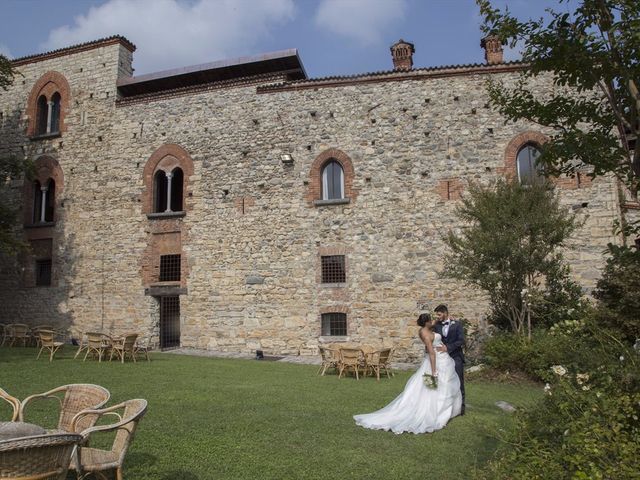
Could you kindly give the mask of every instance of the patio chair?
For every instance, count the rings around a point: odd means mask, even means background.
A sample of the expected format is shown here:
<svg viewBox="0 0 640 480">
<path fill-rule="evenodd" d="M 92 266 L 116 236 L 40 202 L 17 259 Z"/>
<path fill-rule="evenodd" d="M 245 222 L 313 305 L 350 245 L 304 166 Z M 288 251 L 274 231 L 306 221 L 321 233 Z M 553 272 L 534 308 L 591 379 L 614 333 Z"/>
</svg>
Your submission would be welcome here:
<svg viewBox="0 0 640 480">
<path fill-rule="evenodd" d="M 20 401 L 16 398 L 10 395 L 4 390 L 0 387 L 0 398 L 10 404 L 13 410 L 11 421 L 16 421 L 19 416 L 20 405 Z"/>
<path fill-rule="evenodd" d="M 111 337 L 105 334 L 97 332 L 87 332 L 86 335 L 87 336 L 86 351 L 83 361 L 86 361 L 87 356 L 92 353 L 96 355 L 100 363 L 103 356 L 110 350 L 112 345 L 112 341 Z"/>
<path fill-rule="evenodd" d="M 0 479 L 23 480 L 62 480 L 66 478 L 73 451 L 82 438 L 79 434 L 50 434 L 18 438 L 0 441 Z"/>
<path fill-rule="evenodd" d="M 327 369 L 332 368 L 337 372 L 339 363 L 339 350 L 329 348 L 320 346 L 319 349 L 321 357 L 321 365 L 317 373 L 324 376 Z"/>
<path fill-rule="evenodd" d="M 392 352 L 392 348 L 387 348 L 374 352 L 370 354 L 367 360 L 367 370 L 370 369 L 376 374 L 376 378 L 379 382 L 380 378 L 380 372 L 382 368 L 386 373 L 388 378 L 394 375 L 390 368 L 390 359 Z"/>
<path fill-rule="evenodd" d="M 357 380 L 359 380 L 359 371 L 361 364 L 361 357 L 362 353 L 360 349 L 356 348 L 341 348 L 340 351 L 339 374 L 340 379 L 343 373 L 352 370 Z"/>
<path fill-rule="evenodd" d="M 8 325 L 9 329 L 9 336 L 11 340 L 10 345 L 11 347 L 16 343 L 22 342 L 23 346 L 26 347 L 30 339 L 29 330 L 28 325 L 15 323 Z"/>
<path fill-rule="evenodd" d="M 46 330 L 42 329 L 37 331 L 38 339 L 38 344 L 40 345 L 40 349 L 37 358 L 38 360 L 43 350 L 48 350 L 50 359 L 48 360 L 51 362 L 55 354 L 65 343 L 55 340 L 56 333 L 52 330 Z"/>
<path fill-rule="evenodd" d="M 108 479 L 107 472 L 115 470 L 117 480 L 123 480 L 123 465 L 125 456 L 132 441 L 137 425 L 146 412 L 147 408 L 147 401 L 143 399 L 133 399 L 102 410 L 86 410 L 77 414 L 73 423 L 76 428 L 83 421 L 85 416 L 114 416 L 118 419 L 116 423 L 91 427 L 82 431 L 83 445 L 87 445 L 90 438 L 94 433 L 116 431 L 116 435 L 110 450 L 106 450 L 81 446 L 77 450 L 72 466 L 79 478 L 83 479 L 92 474 L 96 477 L 102 479 Z"/>
<path fill-rule="evenodd" d="M 151 341 L 150 337 L 141 338 L 140 334 L 136 340 L 134 348 L 134 356 L 144 355 L 147 361 L 150 362 L 150 357 L 149 353 L 151 350 Z"/>
<path fill-rule="evenodd" d="M 8 334 L 7 325 L 0 323 L 0 346 L 3 346 L 5 342 L 8 337 Z"/>
<path fill-rule="evenodd" d="M 38 325 L 30 328 L 31 332 L 32 339 L 36 346 L 36 347 L 40 347 L 40 339 L 38 333 L 40 330 L 55 331 L 55 328 L 51 325 Z"/>
<path fill-rule="evenodd" d="M 57 399 L 60 405 L 60 413 L 58 423 L 56 429 L 67 432 L 78 433 L 87 428 L 92 427 L 97 419 L 97 416 L 85 416 L 77 426 L 78 430 L 74 430 L 72 426 L 74 417 L 81 411 L 88 409 L 97 409 L 103 407 L 110 398 L 110 394 L 108 390 L 98 385 L 90 384 L 70 384 L 61 386 L 44 393 L 28 396 L 21 404 L 19 417 L 20 421 L 25 421 L 25 414 L 28 406 L 34 401 L 40 399 Z"/>
<path fill-rule="evenodd" d="M 110 361 L 113 359 L 114 353 L 120 358 L 122 363 L 124 363 L 126 356 L 129 355 L 132 360 L 136 363 L 135 354 L 135 344 L 138 336 L 137 332 L 132 334 L 128 334 L 123 337 L 119 340 L 114 340 L 111 348 Z"/>
</svg>

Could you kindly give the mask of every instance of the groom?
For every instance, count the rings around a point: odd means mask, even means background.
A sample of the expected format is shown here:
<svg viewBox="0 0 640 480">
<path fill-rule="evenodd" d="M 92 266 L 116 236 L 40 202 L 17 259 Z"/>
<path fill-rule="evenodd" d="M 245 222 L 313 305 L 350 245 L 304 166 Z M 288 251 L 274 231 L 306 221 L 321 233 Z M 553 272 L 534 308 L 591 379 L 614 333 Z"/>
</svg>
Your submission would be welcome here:
<svg viewBox="0 0 640 480">
<path fill-rule="evenodd" d="M 462 323 L 450 318 L 447 306 L 440 303 L 434 310 L 438 320 L 435 327 L 435 332 L 441 334 L 443 345 L 437 348 L 437 350 L 448 353 L 455 363 L 455 369 L 460 381 L 460 389 L 462 397 L 462 404 L 461 415 L 464 415 L 465 411 L 464 368 L 464 356 L 463 351 L 464 339 L 464 335 Z"/>
</svg>

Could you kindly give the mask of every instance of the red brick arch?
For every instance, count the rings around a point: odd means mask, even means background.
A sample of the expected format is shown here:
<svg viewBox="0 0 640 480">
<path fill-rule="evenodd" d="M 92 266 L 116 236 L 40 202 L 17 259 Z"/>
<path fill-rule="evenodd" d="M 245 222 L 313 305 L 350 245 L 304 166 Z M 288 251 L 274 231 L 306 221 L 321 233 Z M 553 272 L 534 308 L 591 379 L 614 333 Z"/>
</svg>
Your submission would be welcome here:
<svg viewBox="0 0 640 480">
<path fill-rule="evenodd" d="M 144 168 L 143 174 L 144 190 L 143 213 L 148 214 L 153 212 L 153 178 L 155 173 L 160 169 L 169 172 L 177 167 L 181 168 L 184 176 L 183 195 L 183 209 L 188 211 L 186 199 L 188 195 L 188 185 L 189 179 L 193 174 L 193 162 L 189 153 L 182 147 L 176 144 L 165 144 L 158 148 L 151 156 L 148 160 Z"/>
<path fill-rule="evenodd" d="M 33 223 L 33 214 L 34 196 L 37 192 L 34 191 L 34 184 L 36 180 L 42 185 L 46 184 L 49 179 L 53 179 L 55 183 L 54 212 L 54 223 L 58 218 L 61 195 L 64 189 L 64 177 L 63 172 L 58 162 L 55 158 L 48 156 L 40 156 L 34 163 L 34 174 L 33 178 L 25 179 L 23 187 L 24 223 L 29 224 Z"/>
<path fill-rule="evenodd" d="M 507 146 L 505 151 L 503 173 L 510 178 L 517 178 L 517 155 L 521 148 L 528 144 L 532 144 L 540 147 L 548 141 L 548 137 L 541 133 L 536 131 L 526 131 L 519 134 L 511 140 Z"/>
<path fill-rule="evenodd" d="M 37 102 L 39 97 L 44 94 L 48 101 L 51 99 L 54 93 L 58 92 L 61 96 L 60 107 L 60 122 L 59 133 L 66 132 L 66 126 L 64 120 L 69 109 L 70 101 L 70 87 L 65 77 L 58 72 L 50 71 L 40 77 L 31 90 L 28 100 L 26 111 L 28 118 L 27 136 L 34 136 L 36 133 L 37 111 Z"/>
<path fill-rule="evenodd" d="M 337 161 L 342 166 L 344 174 L 344 192 L 345 198 L 349 198 L 353 203 L 358 193 L 353 187 L 354 177 L 354 171 L 353 164 L 349 156 L 340 150 L 335 148 L 329 148 L 318 155 L 312 163 L 310 171 L 309 184 L 306 197 L 307 200 L 312 206 L 314 201 L 322 199 L 322 184 L 321 180 L 322 174 L 322 169 L 327 162 L 333 159 Z"/>
</svg>

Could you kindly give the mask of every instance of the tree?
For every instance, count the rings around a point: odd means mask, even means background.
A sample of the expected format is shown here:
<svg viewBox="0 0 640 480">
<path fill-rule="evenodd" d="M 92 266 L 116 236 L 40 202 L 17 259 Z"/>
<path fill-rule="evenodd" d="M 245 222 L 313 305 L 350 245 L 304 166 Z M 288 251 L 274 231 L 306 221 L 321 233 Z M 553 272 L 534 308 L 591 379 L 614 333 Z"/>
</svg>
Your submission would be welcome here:
<svg viewBox="0 0 640 480">
<path fill-rule="evenodd" d="M 514 121 L 525 119 L 555 130 L 549 142 L 544 145 L 540 159 L 548 174 L 573 174 L 584 165 L 590 167 L 591 178 L 611 173 L 624 184 L 636 201 L 640 184 L 640 147 L 636 141 L 640 131 L 640 95 L 638 82 L 640 78 L 640 2 L 636 0 L 584 0 L 571 12 L 559 12 L 549 8 L 547 18 L 521 21 L 512 16 L 508 10 L 501 11 L 491 6 L 490 0 L 476 0 L 484 19 L 483 32 L 494 35 L 512 47 L 519 45 L 522 49 L 522 60 L 526 65 L 521 82 L 514 88 L 508 88 L 498 82 L 490 82 L 488 90 L 491 102 L 507 119 Z M 556 88 L 550 95 L 540 96 L 528 88 L 528 80 L 543 75 L 550 75 Z M 640 231 L 640 224 L 627 229 L 627 233 Z M 565 10 L 569 8 L 569 0 L 558 0 Z"/>
<path fill-rule="evenodd" d="M 535 294 L 548 285 L 558 291 L 557 282 L 567 281 L 561 255 L 558 251 L 577 226 L 575 216 L 560 208 L 557 197 L 549 185 L 542 183 L 524 186 L 515 181 L 499 180 L 493 187 L 472 185 L 457 210 L 458 217 L 468 225 L 459 235 L 450 230 L 445 239 L 450 251 L 445 258 L 445 275 L 464 281 L 485 291 L 490 297 L 493 324 L 503 322 L 518 334 L 530 333 L 532 322 L 536 322 L 535 313 L 527 304 L 531 298 L 544 296 Z"/>
<path fill-rule="evenodd" d="M 8 190 L 8 184 L 11 179 L 18 178 L 22 175 L 30 172 L 30 162 L 20 160 L 16 157 L 12 155 L 0 157 L 0 252 L 13 252 L 23 244 L 16 238 L 13 232 L 15 226 L 17 214 L 17 209 L 11 207 L 9 200 L 10 193 Z M 17 72 L 10 61 L 4 56 L 0 54 L 0 86 L 5 92 L 12 83 Z"/>
</svg>

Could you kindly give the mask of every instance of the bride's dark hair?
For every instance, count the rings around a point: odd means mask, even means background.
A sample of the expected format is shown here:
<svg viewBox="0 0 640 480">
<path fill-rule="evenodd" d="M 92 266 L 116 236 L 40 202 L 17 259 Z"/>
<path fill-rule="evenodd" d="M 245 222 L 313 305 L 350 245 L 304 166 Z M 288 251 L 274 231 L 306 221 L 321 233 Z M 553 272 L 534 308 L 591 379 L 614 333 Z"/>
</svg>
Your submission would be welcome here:
<svg viewBox="0 0 640 480">
<path fill-rule="evenodd" d="M 431 317 L 429 313 L 424 313 L 418 316 L 417 323 L 420 327 L 424 327 L 426 324 L 431 322 Z"/>
</svg>

